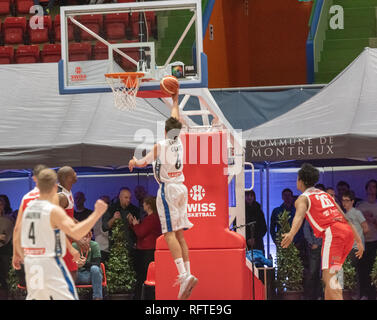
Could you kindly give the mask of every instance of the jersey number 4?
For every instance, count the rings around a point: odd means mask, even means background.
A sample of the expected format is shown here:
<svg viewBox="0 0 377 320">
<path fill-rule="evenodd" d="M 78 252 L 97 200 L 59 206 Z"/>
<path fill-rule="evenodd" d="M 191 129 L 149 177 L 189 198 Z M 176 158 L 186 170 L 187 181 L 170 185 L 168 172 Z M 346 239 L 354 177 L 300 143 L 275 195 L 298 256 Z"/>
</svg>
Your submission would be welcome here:
<svg viewBox="0 0 377 320">
<path fill-rule="evenodd" d="M 30 227 L 28 234 L 28 238 L 31 239 L 32 239 L 33 243 L 34 246 L 35 244 L 35 237 L 34 222 L 31 222 Z"/>
</svg>

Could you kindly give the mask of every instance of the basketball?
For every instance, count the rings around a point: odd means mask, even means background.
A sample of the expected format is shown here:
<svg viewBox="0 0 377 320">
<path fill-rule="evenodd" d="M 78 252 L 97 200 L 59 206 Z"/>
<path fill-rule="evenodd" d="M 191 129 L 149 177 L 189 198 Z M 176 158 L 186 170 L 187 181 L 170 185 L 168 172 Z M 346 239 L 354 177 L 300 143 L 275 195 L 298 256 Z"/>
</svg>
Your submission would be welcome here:
<svg viewBox="0 0 377 320">
<path fill-rule="evenodd" d="M 179 89 L 179 83 L 176 77 L 172 76 L 166 76 L 162 78 L 160 82 L 160 87 L 161 91 L 169 95 L 173 95 L 177 93 Z"/>
</svg>

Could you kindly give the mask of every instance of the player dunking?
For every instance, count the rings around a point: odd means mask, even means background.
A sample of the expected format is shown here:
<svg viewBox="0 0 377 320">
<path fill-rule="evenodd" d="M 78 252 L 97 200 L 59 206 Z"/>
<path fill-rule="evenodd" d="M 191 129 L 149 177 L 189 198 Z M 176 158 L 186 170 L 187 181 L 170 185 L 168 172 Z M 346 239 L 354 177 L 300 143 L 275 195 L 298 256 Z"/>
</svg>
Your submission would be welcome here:
<svg viewBox="0 0 377 320">
<path fill-rule="evenodd" d="M 282 248 L 287 248 L 300 228 L 305 217 L 311 225 L 315 236 L 322 238 L 322 275 L 325 286 L 325 300 L 343 300 L 342 289 L 338 281 L 338 274 L 345 260 L 352 248 L 355 239 L 357 244 L 358 250 L 355 255 L 360 259 L 363 253 L 364 249 L 362 242 L 354 226 L 346 220 L 346 218 L 339 206 L 330 195 L 325 192 L 314 187 L 319 178 L 319 172 L 316 168 L 309 164 L 304 164 L 298 172 L 297 185 L 297 189 L 304 193 L 295 201 L 296 212 L 289 233 L 283 234 L 283 238 L 281 244 Z"/>
<path fill-rule="evenodd" d="M 24 211 L 20 225 L 21 227 L 21 246 L 23 251 L 27 289 L 28 293 L 26 299 L 31 300 L 73 300 L 78 299 L 77 293 L 71 276 L 62 258 L 66 252 L 66 234 L 77 240 L 81 238 L 88 233 L 97 221 L 103 215 L 107 208 L 107 204 L 101 200 L 97 200 L 94 211 L 88 218 L 77 224 L 69 217 L 61 207 L 53 204 L 55 200 L 57 191 L 57 176 L 54 170 L 48 169 L 44 169 L 39 174 L 37 178 L 40 195 L 37 199 L 30 203 Z M 18 252 L 21 248 L 17 248 Z"/>
<path fill-rule="evenodd" d="M 165 135 L 166 139 L 155 144 L 152 151 L 147 154 L 144 158 L 138 160 L 134 157 L 129 163 L 130 172 L 135 167 L 144 167 L 153 162 L 154 174 L 159 186 L 156 203 L 161 224 L 162 232 L 166 241 L 179 273 L 178 280 L 180 287 L 178 299 L 183 300 L 188 298 L 199 280 L 190 273 L 189 250 L 183 234 L 184 230 L 192 227 L 194 225 L 188 220 L 187 213 L 187 189 L 184 184 L 183 165 L 183 146 L 179 136 L 182 125 L 179 119 L 178 96 L 178 92 L 172 96 L 173 100 L 173 107 L 171 113 L 171 117 L 165 121 Z"/>
</svg>

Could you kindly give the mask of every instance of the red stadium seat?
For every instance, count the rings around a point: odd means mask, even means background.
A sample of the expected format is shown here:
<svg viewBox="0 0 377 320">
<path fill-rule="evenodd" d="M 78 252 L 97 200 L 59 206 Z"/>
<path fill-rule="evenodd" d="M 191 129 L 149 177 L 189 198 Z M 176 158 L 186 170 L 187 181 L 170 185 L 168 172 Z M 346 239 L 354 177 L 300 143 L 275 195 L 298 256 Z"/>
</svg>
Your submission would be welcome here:
<svg viewBox="0 0 377 320">
<path fill-rule="evenodd" d="M 12 0 L 0 0 L 0 15 L 10 15 Z"/>
<path fill-rule="evenodd" d="M 51 31 L 52 25 L 52 23 L 51 16 L 44 15 L 46 16 L 43 16 L 43 28 L 41 29 L 31 28 L 33 27 L 29 26 L 29 35 L 30 43 L 41 43 L 48 42 L 50 41 L 49 36 Z M 35 21 L 33 22 L 37 24 L 39 21 L 37 20 L 41 18 L 41 17 Z"/>
<path fill-rule="evenodd" d="M 146 279 L 142 285 L 141 300 L 146 300 L 147 298 L 147 293 L 149 289 L 154 289 L 155 285 L 155 262 L 153 261 L 151 262 L 150 262 L 148 266 Z"/>
<path fill-rule="evenodd" d="M 90 43 L 73 43 L 69 45 L 69 61 L 84 61 L 91 60 L 92 49 Z"/>
<path fill-rule="evenodd" d="M 108 46 L 103 43 L 99 41 L 97 41 L 93 49 L 93 59 L 96 60 L 107 60 L 108 58 Z"/>
<path fill-rule="evenodd" d="M 79 16 L 77 20 L 86 27 L 97 34 L 99 34 L 103 27 L 103 16 L 99 14 L 94 15 L 90 14 L 92 15 L 87 15 Z M 93 40 L 94 38 L 88 33 L 82 29 L 78 27 L 77 27 L 81 40 Z"/>
<path fill-rule="evenodd" d="M 40 53 L 38 45 L 21 45 L 16 49 L 15 56 L 15 60 L 17 64 L 30 63 L 36 63 L 40 61 L 39 57 Z"/>
<path fill-rule="evenodd" d="M 61 42 L 61 21 L 59 13 L 57 16 L 56 14 L 54 21 L 53 26 L 55 37 L 55 41 Z M 69 19 L 68 24 L 68 41 L 73 41 L 74 39 L 74 26 L 73 24 Z"/>
<path fill-rule="evenodd" d="M 61 58 L 61 45 L 59 44 L 45 44 L 42 51 L 41 52 L 41 62 L 47 63 L 50 62 L 59 62 Z"/>
<path fill-rule="evenodd" d="M 105 15 L 105 19 L 104 22 L 105 26 L 105 30 L 107 37 L 107 39 L 111 40 L 125 38 L 126 36 L 126 28 L 128 24 L 128 17 L 129 17 L 128 13 L 115 13 L 113 14 L 109 14 Z"/>
<path fill-rule="evenodd" d="M 4 21 L 4 43 L 7 44 L 19 44 L 24 43 L 24 34 L 26 30 L 26 24 L 27 26 L 26 18 L 24 17 L 7 17 Z"/>
<path fill-rule="evenodd" d="M 10 46 L 0 46 L 0 64 L 9 64 L 13 63 L 14 55 L 14 48 Z"/>
<path fill-rule="evenodd" d="M 17 15 L 18 14 L 28 14 L 30 13 L 30 9 L 34 4 L 33 0 L 15 0 L 16 8 Z"/>
</svg>

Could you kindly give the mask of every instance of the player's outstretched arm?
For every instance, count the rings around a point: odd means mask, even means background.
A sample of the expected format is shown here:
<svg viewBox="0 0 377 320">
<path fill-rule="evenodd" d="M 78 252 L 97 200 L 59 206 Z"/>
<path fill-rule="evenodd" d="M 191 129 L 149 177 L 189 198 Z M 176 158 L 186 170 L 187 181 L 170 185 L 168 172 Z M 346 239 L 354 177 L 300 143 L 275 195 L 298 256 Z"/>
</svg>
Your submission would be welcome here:
<svg viewBox="0 0 377 320">
<path fill-rule="evenodd" d="M 65 211 L 60 207 L 54 207 L 51 213 L 51 224 L 53 228 L 58 228 L 77 241 L 81 239 L 84 236 L 93 228 L 95 224 L 102 216 L 106 211 L 108 206 L 105 202 L 101 200 L 97 200 L 95 204 L 95 208 L 92 214 L 86 219 L 76 224 L 70 217 L 66 215 Z"/>
<path fill-rule="evenodd" d="M 295 204 L 296 210 L 294 218 L 292 223 L 291 230 L 287 233 L 282 235 L 283 238 L 281 242 L 281 247 L 286 248 L 290 245 L 293 240 L 294 237 L 299 230 L 305 218 L 306 213 L 308 206 L 307 200 L 305 196 L 301 196 L 296 200 Z"/>
<path fill-rule="evenodd" d="M 129 162 L 129 168 L 132 173 L 134 167 L 144 167 L 156 160 L 159 154 L 159 145 L 157 144 L 155 144 L 153 148 L 146 156 L 139 160 L 134 157 Z"/>
<path fill-rule="evenodd" d="M 178 95 L 178 91 L 176 94 L 172 95 L 173 102 L 173 106 L 171 112 L 171 117 L 178 119 L 176 120 L 180 120 L 179 117 L 179 112 Z"/>
</svg>

